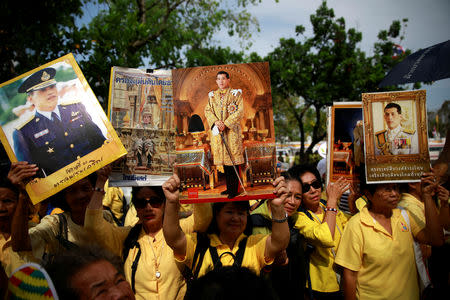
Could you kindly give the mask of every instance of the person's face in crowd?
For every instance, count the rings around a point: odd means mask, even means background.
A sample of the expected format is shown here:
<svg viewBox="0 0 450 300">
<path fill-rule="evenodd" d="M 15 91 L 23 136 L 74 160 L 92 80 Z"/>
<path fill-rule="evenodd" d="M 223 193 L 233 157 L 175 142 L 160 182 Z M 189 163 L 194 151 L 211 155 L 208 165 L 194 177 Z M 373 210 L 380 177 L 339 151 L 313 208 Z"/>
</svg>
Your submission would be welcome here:
<svg viewBox="0 0 450 300">
<path fill-rule="evenodd" d="M 399 127 L 402 117 L 400 113 L 399 115 L 397 108 L 393 107 L 389 108 L 384 110 L 384 118 L 389 129 L 395 129 L 398 125 Z"/>
<path fill-rule="evenodd" d="M 144 187 L 140 189 L 136 195 L 136 199 L 132 200 L 135 204 L 137 215 L 140 221 L 141 221 L 145 228 L 155 228 L 160 229 L 162 226 L 164 211 L 164 199 L 161 199 L 154 190 L 148 187 Z"/>
<path fill-rule="evenodd" d="M 300 177 L 302 184 L 302 200 L 304 204 L 307 209 L 315 209 L 319 204 L 322 190 L 321 188 L 320 181 L 316 178 L 314 174 L 310 172 L 306 172 Z"/>
<path fill-rule="evenodd" d="M 224 205 L 221 210 L 217 213 L 216 220 L 217 224 L 220 234 L 230 235 L 237 238 L 240 234 L 244 232 L 247 224 L 247 220 L 248 212 L 241 207 L 235 205 L 235 204 L 231 202 Z"/>
<path fill-rule="evenodd" d="M 65 189 L 65 199 L 67 203 L 70 208 L 72 214 L 84 214 L 86 208 L 89 203 L 93 193 L 93 186 L 87 178 L 84 178 Z"/>
<path fill-rule="evenodd" d="M 217 74 L 216 82 L 218 86 L 220 89 L 224 89 L 228 88 L 230 83 L 230 79 L 228 78 L 227 78 L 225 74 L 219 74 L 218 76 Z"/>
<path fill-rule="evenodd" d="M 0 222 L 10 221 L 15 210 L 17 203 L 17 194 L 11 190 L 7 188 L 2 187 L 1 189 L 0 187 Z"/>
<path fill-rule="evenodd" d="M 376 189 L 371 200 L 372 204 L 372 207 L 383 209 L 392 209 L 396 208 L 398 203 L 400 199 L 399 189 L 397 184 L 390 183 L 388 184 L 379 184 Z"/>
<path fill-rule="evenodd" d="M 71 278 L 71 284 L 74 289 L 78 291 L 79 297 L 80 300 L 103 299 L 136 299 L 130 285 L 122 274 L 120 274 L 112 264 L 105 260 L 101 260 L 93 263 L 83 268 Z"/>
<path fill-rule="evenodd" d="M 301 203 L 302 197 L 301 183 L 296 180 L 290 180 L 288 181 L 287 181 L 289 193 L 287 198 L 284 204 L 285 211 L 287 212 L 288 216 L 292 216 L 293 213 L 296 212 Z"/>
<path fill-rule="evenodd" d="M 34 105 L 38 110 L 45 111 L 53 111 L 57 105 L 58 97 L 56 86 L 57 85 L 52 85 L 39 90 L 34 91 L 30 93 L 28 98 L 30 102 L 34 104 Z"/>
</svg>

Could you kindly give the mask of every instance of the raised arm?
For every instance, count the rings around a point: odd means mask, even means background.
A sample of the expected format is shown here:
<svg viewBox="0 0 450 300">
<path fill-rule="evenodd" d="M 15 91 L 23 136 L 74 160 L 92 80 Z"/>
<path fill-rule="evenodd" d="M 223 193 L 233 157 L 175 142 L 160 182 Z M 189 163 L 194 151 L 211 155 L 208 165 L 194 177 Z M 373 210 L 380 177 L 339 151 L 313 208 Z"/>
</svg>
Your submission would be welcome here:
<svg viewBox="0 0 450 300">
<path fill-rule="evenodd" d="M 29 202 L 29 198 L 25 190 L 25 182 L 30 178 L 35 175 L 38 169 L 35 164 L 29 164 L 23 161 L 21 162 L 16 162 L 12 163 L 8 174 L 8 178 L 12 184 L 16 186 L 19 190 L 18 202 L 15 210 L 11 224 L 11 236 L 12 248 L 14 252 L 25 251 L 31 251 L 31 241 L 28 232 L 28 219 L 30 203 Z"/>
<path fill-rule="evenodd" d="M 275 258 L 277 254 L 286 249 L 289 243 L 290 235 L 289 227 L 287 221 L 287 214 L 284 209 L 284 203 L 286 199 L 288 194 L 288 189 L 284 177 L 280 176 L 273 183 L 274 187 L 275 185 L 274 193 L 277 197 L 274 199 L 270 200 L 271 211 L 272 215 L 272 232 L 270 236 L 266 239 L 265 256 L 267 258 Z"/>
<path fill-rule="evenodd" d="M 438 183 L 434 174 L 432 173 L 424 173 L 421 179 L 422 189 L 422 199 L 424 203 L 425 208 L 425 212 L 426 224 L 425 228 L 419 232 L 416 236 L 417 241 L 423 244 L 427 244 L 435 246 L 439 246 L 443 244 L 444 240 L 443 229 L 440 223 L 438 212 L 432 197 L 432 193 L 437 189 Z"/>
<path fill-rule="evenodd" d="M 107 180 L 112 170 L 112 169 L 111 165 L 107 165 L 97 171 L 97 178 L 96 183 L 94 188 L 94 192 L 87 207 L 89 209 L 103 209 L 103 203 L 102 203 L 104 195 L 104 187 Z"/>
<path fill-rule="evenodd" d="M 439 185 L 437 188 L 438 199 L 440 202 L 440 206 L 439 217 L 441 224 L 446 230 L 450 230 L 450 219 L 449 198 L 449 191 L 442 186 Z"/>
<path fill-rule="evenodd" d="M 324 218 L 322 223 L 327 223 L 329 227 L 332 238 L 334 239 L 335 230 L 336 226 L 337 206 L 337 202 L 341 197 L 343 193 L 348 187 L 348 182 L 341 176 L 336 182 L 332 183 L 330 182 L 327 187 L 327 207 L 329 208 L 336 209 L 336 211 L 330 210 L 325 211 Z"/>
<path fill-rule="evenodd" d="M 166 198 L 165 209 L 163 224 L 163 231 L 166 242 L 173 250 L 175 256 L 184 257 L 186 254 L 186 243 L 187 245 L 186 237 L 180 226 L 179 217 L 179 213 L 178 215 L 180 205 L 179 200 L 179 195 L 180 181 L 179 177 L 174 173 L 163 185 L 163 190 Z"/>
</svg>

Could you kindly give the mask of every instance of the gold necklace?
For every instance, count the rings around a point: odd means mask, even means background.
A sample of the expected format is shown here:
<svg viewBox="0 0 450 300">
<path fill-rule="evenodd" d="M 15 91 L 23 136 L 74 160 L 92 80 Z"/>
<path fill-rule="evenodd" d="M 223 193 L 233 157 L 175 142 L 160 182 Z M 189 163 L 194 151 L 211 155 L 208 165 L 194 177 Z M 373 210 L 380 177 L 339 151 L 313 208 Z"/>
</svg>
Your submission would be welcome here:
<svg viewBox="0 0 450 300">
<path fill-rule="evenodd" d="M 161 260 L 163 251 L 165 244 L 162 245 L 160 255 L 158 259 L 156 256 L 155 250 L 154 250 L 152 241 L 150 240 L 150 236 L 147 235 L 148 241 L 151 247 L 151 249 L 153 253 L 155 261 L 155 275 L 158 280 L 161 276 L 161 272 L 159 271 L 159 267 Z"/>
</svg>

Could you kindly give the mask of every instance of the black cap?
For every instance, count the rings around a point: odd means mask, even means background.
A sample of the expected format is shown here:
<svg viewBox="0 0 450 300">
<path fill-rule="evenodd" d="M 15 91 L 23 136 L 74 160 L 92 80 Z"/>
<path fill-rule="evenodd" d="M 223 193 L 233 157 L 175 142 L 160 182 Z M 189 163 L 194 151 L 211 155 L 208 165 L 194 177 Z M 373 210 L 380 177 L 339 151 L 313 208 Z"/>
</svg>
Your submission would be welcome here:
<svg viewBox="0 0 450 300">
<path fill-rule="evenodd" d="M 20 93 L 31 92 L 37 90 L 56 84 L 56 82 L 53 78 L 55 77 L 56 71 L 54 68 L 45 68 L 43 69 L 38 71 L 33 74 L 26 79 L 18 89 L 19 94 Z"/>
</svg>

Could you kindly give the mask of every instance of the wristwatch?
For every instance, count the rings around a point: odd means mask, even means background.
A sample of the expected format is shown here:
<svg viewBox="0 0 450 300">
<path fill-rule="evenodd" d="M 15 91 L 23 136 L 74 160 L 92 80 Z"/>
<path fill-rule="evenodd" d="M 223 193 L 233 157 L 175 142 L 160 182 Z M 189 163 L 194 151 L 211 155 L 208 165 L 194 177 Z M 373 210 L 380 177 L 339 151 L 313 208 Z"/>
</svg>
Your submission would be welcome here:
<svg viewBox="0 0 450 300">
<path fill-rule="evenodd" d="M 287 221 L 288 217 L 288 215 L 286 211 L 285 213 L 285 218 L 281 219 L 274 219 L 272 216 L 272 221 L 278 223 L 283 223 Z"/>
</svg>

